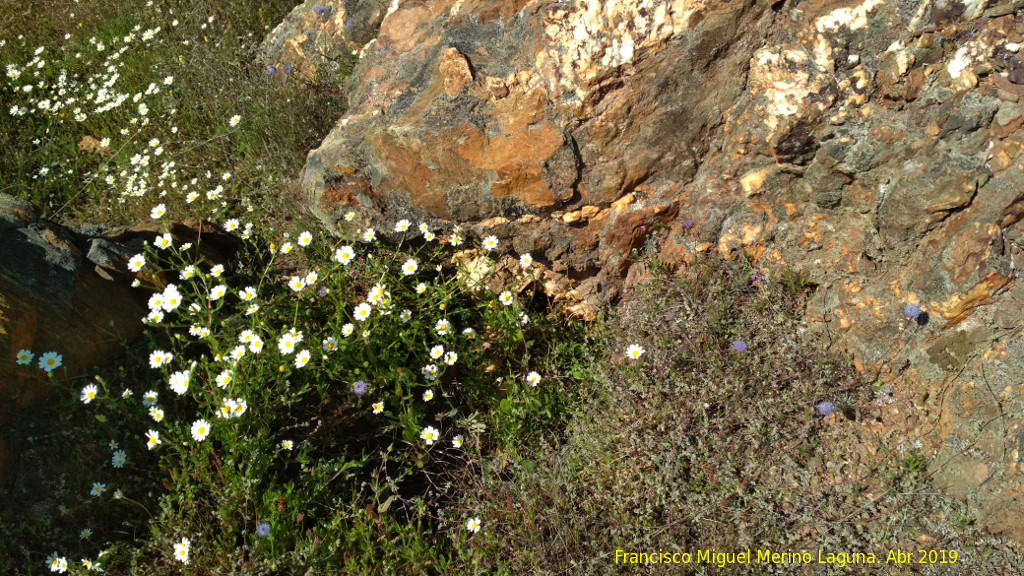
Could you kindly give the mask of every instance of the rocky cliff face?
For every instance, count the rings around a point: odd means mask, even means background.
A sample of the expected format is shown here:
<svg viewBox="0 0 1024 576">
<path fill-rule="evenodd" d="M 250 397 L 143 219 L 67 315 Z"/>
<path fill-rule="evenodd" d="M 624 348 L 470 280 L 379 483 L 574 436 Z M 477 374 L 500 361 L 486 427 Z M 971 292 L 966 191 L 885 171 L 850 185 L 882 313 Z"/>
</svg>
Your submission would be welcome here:
<svg viewBox="0 0 1024 576">
<path fill-rule="evenodd" d="M 1022 0 L 849 1 L 837 0 L 576 0 L 401 0 L 386 6 L 376 37 L 363 46 L 347 114 L 319 149 L 310 153 L 302 180 L 313 211 L 331 230 L 341 213 L 354 209 L 369 223 L 420 217 L 445 230 L 457 224 L 504 239 L 503 246 L 531 254 L 548 267 L 577 315 L 586 318 L 644 272 L 626 256 L 646 242 L 679 266 L 706 252 L 746 257 L 767 269 L 784 264 L 806 275 L 818 287 L 806 320 L 835 344 L 852 352 L 859 368 L 885 386 L 875 407 L 854 424 L 920 447 L 931 460 L 929 473 L 946 492 L 968 500 L 991 531 L 1024 541 L 1024 431 L 1023 292 L 1018 281 L 1024 230 L 1024 84 Z M 303 22 L 314 6 L 307 1 L 290 19 Z M 302 34 L 330 38 L 322 21 Z"/>
</svg>

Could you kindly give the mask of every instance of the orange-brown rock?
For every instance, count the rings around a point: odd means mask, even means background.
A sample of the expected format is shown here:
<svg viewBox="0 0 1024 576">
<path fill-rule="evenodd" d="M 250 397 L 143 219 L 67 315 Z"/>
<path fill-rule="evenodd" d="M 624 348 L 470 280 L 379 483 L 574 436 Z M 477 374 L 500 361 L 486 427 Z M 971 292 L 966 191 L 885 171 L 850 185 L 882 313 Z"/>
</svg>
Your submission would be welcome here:
<svg viewBox="0 0 1024 576">
<path fill-rule="evenodd" d="M 339 215 L 353 209 L 386 230 L 385 219 L 409 215 L 500 237 L 502 246 L 550 262 L 553 273 L 586 272 L 586 284 L 559 291 L 566 311 L 584 318 L 618 295 L 625 275 L 632 284 L 645 274 L 625 257 L 644 242 L 679 265 L 713 254 L 746 258 L 763 268 L 791 266 L 817 288 L 806 309 L 811 327 L 851 353 L 857 366 L 900 391 L 913 374 L 914 387 L 941 389 L 950 378 L 980 381 L 983 368 L 994 390 L 1017 384 L 1010 375 L 1024 373 L 1020 270 L 1024 263 L 1024 126 L 1019 55 L 1003 46 L 1023 39 L 1016 13 L 1021 1 L 921 4 L 912 10 L 901 2 L 822 0 L 800 2 L 683 0 L 555 1 L 429 0 L 397 4 L 383 19 L 378 38 L 363 51 L 346 118 L 308 158 L 302 181 L 314 213 L 332 230 Z M 950 494 L 972 493 L 971 507 L 983 522 L 1011 536 L 1023 533 L 998 511 L 1020 462 L 987 456 L 985 484 L 968 486 L 982 469 L 971 460 L 955 459 L 954 438 L 979 433 L 988 447 L 1014 441 L 1010 433 L 982 427 L 978 408 L 952 413 L 925 444 L 961 469 L 947 478 Z M 1002 404 L 1005 418 L 1024 419 L 1024 395 L 1013 395 Z M 911 302 L 925 311 L 913 321 L 903 314 Z M 993 338 L 1008 352 L 988 355 Z"/>
</svg>

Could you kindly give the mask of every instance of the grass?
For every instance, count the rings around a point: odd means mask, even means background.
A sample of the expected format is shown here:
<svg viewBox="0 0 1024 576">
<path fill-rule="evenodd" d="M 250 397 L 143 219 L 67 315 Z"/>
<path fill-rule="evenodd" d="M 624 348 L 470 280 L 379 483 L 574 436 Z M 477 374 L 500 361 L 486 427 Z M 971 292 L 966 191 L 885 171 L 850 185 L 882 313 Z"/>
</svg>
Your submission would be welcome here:
<svg viewBox="0 0 1024 576">
<path fill-rule="evenodd" d="M 307 151 L 320 143 L 346 105 L 339 78 L 317 78 L 308 83 L 284 74 L 268 75 L 259 58 L 258 45 L 267 31 L 281 21 L 295 3 L 284 1 L 254 3 L 238 0 L 204 3 L 171 0 L 114 2 L 42 3 L 16 0 L 0 8 L 0 29 L 5 29 L 4 65 L 12 64 L 25 75 L 9 82 L 19 87 L 33 85 L 32 93 L 4 91 L 4 114 L 0 115 L 0 145 L 7 151 L 0 160 L 0 191 L 33 200 L 48 217 L 63 221 L 100 220 L 110 224 L 131 223 L 147 216 L 148 209 L 123 197 L 127 173 L 136 172 L 138 182 L 146 181 L 151 195 L 160 188 L 182 190 L 189 186 L 203 193 L 219 184 L 227 188 L 222 197 L 228 206 L 207 205 L 200 215 L 210 218 L 231 212 L 244 214 L 252 207 L 252 215 L 262 226 L 273 226 L 296 215 L 283 186 L 300 171 Z M 26 106 L 30 98 L 64 100 L 71 95 L 77 100 L 54 114 L 9 115 L 10 106 Z M 108 89 L 112 101 L 119 93 L 129 97 L 123 106 L 92 114 L 85 97 L 95 103 L 97 92 L 112 76 L 106 67 L 113 66 L 118 78 Z M 131 158 L 149 153 L 149 169 L 135 172 Z M 112 140 L 106 150 L 82 144 L 84 138 Z M 183 195 L 169 195 L 170 208 L 186 211 Z M 65 70 L 64 96 L 57 95 L 60 70 Z M 157 157 L 147 142 L 159 140 L 164 151 Z M 40 46 L 42 67 L 28 66 Z M 88 113 L 84 122 L 73 119 L 75 107 Z M 237 114 L 243 121 L 230 130 L 229 119 Z M 145 30 L 161 30 L 150 40 L 143 40 Z M 171 174 L 160 179 L 164 164 L 171 162 Z M 152 109 L 144 116 L 138 113 L 138 102 Z M 111 56 L 125 46 L 127 50 L 112 60 Z M 146 93 L 153 83 L 160 93 Z M 162 84 L 167 76 L 175 79 L 171 85 Z M 230 171 L 230 181 L 220 178 Z"/>
<path fill-rule="evenodd" d="M 343 77 L 352 62 L 338 61 L 338 76 L 304 80 L 264 71 L 257 43 L 291 9 L 293 2 L 140 0 L 44 3 L 15 0 L 0 7 L 0 64 L 15 66 L 5 79 L 0 114 L 0 190 L 36 202 L 52 220 L 113 225 L 149 221 L 155 206 L 164 206 L 156 226 L 186 219 L 215 222 L 244 240 L 222 271 L 178 238 L 149 233 L 137 289 L 159 297 L 144 337 L 89 374 L 49 373 L 59 401 L 39 414 L 19 415 L 4 433 L 18 459 L 0 495 L 6 547 L 0 573 L 40 574 L 67 561 L 69 573 L 85 573 L 84 559 L 112 574 L 417 574 L 634 573 L 639 567 L 619 562 L 616 551 L 782 550 L 873 551 L 914 547 L 922 534 L 940 534 L 975 574 L 1019 573 L 1021 562 L 1010 547 L 980 531 L 963 504 L 936 494 L 923 473 L 926 458 L 912 448 L 888 449 L 856 424 L 874 394 L 848 364 L 809 336 L 801 319 L 811 286 L 784 270 L 761 272 L 743 261 L 701 260 L 676 274 L 656 259 L 653 243 L 641 256 L 655 273 L 640 289 L 589 326 L 565 321 L 543 293 L 538 269 L 485 249 L 479 240 L 454 242 L 457 230 L 414 222 L 397 243 L 368 238 L 367 224 L 353 218 L 333 234 L 308 234 L 289 183 L 344 109 Z M 73 102 L 40 110 L 40 100 L 95 99 L 106 82 L 109 102 L 124 94 L 124 104 L 76 121 Z M 749 573 L 749 567 L 703 563 L 677 567 L 683 573 Z M 816 568 L 763 565 L 759 572 L 816 573 Z M 636 360 L 623 355 L 630 344 L 646 349 Z M 815 410 L 825 400 L 836 406 L 828 416 Z M 174 356 L 167 362 L 153 360 L 154 350 Z"/>
</svg>

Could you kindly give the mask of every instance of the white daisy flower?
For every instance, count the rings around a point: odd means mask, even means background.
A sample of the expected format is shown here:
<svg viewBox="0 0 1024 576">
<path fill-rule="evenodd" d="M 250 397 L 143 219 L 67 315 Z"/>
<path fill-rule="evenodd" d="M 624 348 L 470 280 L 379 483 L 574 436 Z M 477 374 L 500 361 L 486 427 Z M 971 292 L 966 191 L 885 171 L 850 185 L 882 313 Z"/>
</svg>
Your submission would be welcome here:
<svg viewBox="0 0 1024 576">
<path fill-rule="evenodd" d="M 335 337 L 331 336 L 322 341 L 322 348 L 324 352 L 328 354 L 337 350 L 338 345 L 338 341 Z"/>
<path fill-rule="evenodd" d="M 452 330 L 452 326 L 450 322 L 446 319 L 442 319 L 437 321 L 435 325 L 435 329 L 436 333 L 440 336 L 445 336 Z"/>
<path fill-rule="evenodd" d="M 428 426 L 422 430 L 420 437 L 425 441 L 428 446 L 432 444 L 439 439 L 439 433 L 437 429 L 431 426 Z"/>
<path fill-rule="evenodd" d="M 312 239 L 312 234 L 307 231 L 303 231 L 299 236 L 297 242 L 301 247 L 306 247 L 311 243 Z"/>
<path fill-rule="evenodd" d="M 634 360 L 638 359 L 645 353 L 645 349 L 637 344 L 633 344 L 626 348 L 626 355 L 628 359 Z"/>
<path fill-rule="evenodd" d="M 152 450 L 155 446 L 163 442 L 159 439 L 159 432 L 154 430 L 150 430 L 146 433 L 147 443 L 148 449 Z"/>
<path fill-rule="evenodd" d="M 503 305 L 508 306 L 513 303 L 513 299 L 512 295 L 510 291 L 503 291 L 499 296 L 499 300 Z"/>
<path fill-rule="evenodd" d="M 151 209 L 151 219 L 160 219 L 166 212 L 166 205 L 161 203 Z"/>
<path fill-rule="evenodd" d="M 162 295 L 162 308 L 169 313 L 179 307 L 182 302 L 182 296 L 174 284 L 169 284 L 165 289 Z"/>
<path fill-rule="evenodd" d="M 402 269 L 404 275 L 408 276 L 413 274 L 418 270 L 418 265 L 416 261 L 412 259 L 409 259 L 403 264 Z"/>
<path fill-rule="evenodd" d="M 370 316 L 372 308 L 368 303 L 365 302 L 360 304 L 356 307 L 354 311 L 355 319 L 359 321 L 364 321 Z"/>
<path fill-rule="evenodd" d="M 223 389 L 226 389 L 228 385 L 232 382 L 233 374 L 232 370 L 228 369 L 221 372 L 216 378 L 216 382 L 217 386 Z"/>
<path fill-rule="evenodd" d="M 435 381 L 437 376 L 438 371 L 437 366 L 433 364 L 429 364 L 420 369 L 425 379 L 429 381 Z"/>
<path fill-rule="evenodd" d="M 153 351 L 150 356 L 150 366 L 153 368 L 158 368 L 163 365 L 171 362 L 173 358 L 173 355 L 167 352 L 160 350 Z"/>
<path fill-rule="evenodd" d="M 492 235 L 487 237 L 483 239 L 483 246 L 486 251 L 490 251 L 496 248 L 499 243 L 497 237 Z"/>
<path fill-rule="evenodd" d="M 462 435 L 457 435 L 453 438 L 452 443 L 454 448 L 461 448 L 463 444 L 464 439 Z"/>
<path fill-rule="evenodd" d="M 429 389 L 424 392 L 422 397 L 424 401 L 429 401 L 433 398 L 434 394 L 432 390 L 433 389 Z"/>
<path fill-rule="evenodd" d="M 132 272 L 136 272 L 140 271 L 146 262 L 144 256 L 141 254 L 135 254 L 129 261 L 128 265 L 128 269 Z"/>
<path fill-rule="evenodd" d="M 432 359 L 437 359 L 441 358 L 444 354 L 444 350 L 442 345 L 435 345 L 430 349 L 429 353 Z"/>
<path fill-rule="evenodd" d="M 174 554 L 175 558 L 185 564 L 189 564 L 190 541 L 186 538 L 182 537 L 181 543 L 174 544 Z"/>
<path fill-rule="evenodd" d="M 204 419 L 199 419 L 192 424 L 191 431 L 192 437 L 198 442 L 204 441 L 208 436 L 210 432 L 210 424 Z"/>
<path fill-rule="evenodd" d="M 151 295 L 151 296 L 148 302 L 148 307 L 152 310 L 157 310 L 163 307 L 164 298 L 162 293 L 158 293 Z"/>
<path fill-rule="evenodd" d="M 411 225 L 410 221 L 406 219 L 402 219 L 397 222 L 395 226 L 395 232 L 405 232 L 409 229 Z"/>
<path fill-rule="evenodd" d="M 177 371 L 171 375 L 169 382 L 170 388 L 179 395 L 182 395 L 186 392 L 189 385 L 189 371 Z"/>
<path fill-rule="evenodd" d="M 336 250 L 335 254 L 335 258 L 340 264 L 347 265 L 353 259 L 354 255 L 354 249 L 350 246 L 344 246 Z"/>
<path fill-rule="evenodd" d="M 295 347 L 296 341 L 291 335 L 286 333 L 279 339 L 278 343 L 278 347 L 281 354 L 286 355 L 293 353 L 295 351 Z"/>
<path fill-rule="evenodd" d="M 80 399 L 83 403 L 88 404 L 94 399 L 95 399 L 98 393 L 98 389 L 96 385 L 92 384 L 86 386 L 82 389 Z"/>
<path fill-rule="evenodd" d="M 541 376 L 535 371 L 531 371 L 527 376 L 526 380 L 527 380 L 531 387 L 535 387 L 541 380 Z"/>
<path fill-rule="evenodd" d="M 520 255 L 520 264 L 523 268 L 527 268 L 531 266 L 533 262 L 532 256 L 528 253 Z"/>
<path fill-rule="evenodd" d="M 264 342 L 260 336 L 256 335 L 252 339 L 249 343 L 249 350 L 254 354 L 259 354 L 262 350 L 264 346 Z"/>
<path fill-rule="evenodd" d="M 308 362 L 311 356 L 310 352 L 307 350 L 303 350 L 297 354 L 295 358 L 294 364 L 296 368 L 301 368 L 305 366 Z"/>
</svg>

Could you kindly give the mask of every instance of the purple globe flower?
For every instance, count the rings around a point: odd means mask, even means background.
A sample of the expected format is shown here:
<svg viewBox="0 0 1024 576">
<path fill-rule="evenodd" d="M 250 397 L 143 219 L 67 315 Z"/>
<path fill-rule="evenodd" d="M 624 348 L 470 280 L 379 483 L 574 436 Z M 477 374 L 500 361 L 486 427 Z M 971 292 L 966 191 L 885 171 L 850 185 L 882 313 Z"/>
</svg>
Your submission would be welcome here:
<svg viewBox="0 0 1024 576">
<path fill-rule="evenodd" d="M 693 224 L 694 224 L 692 220 L 690 219 L 685 219 L 682 224 L 685 229 L 689 229 L 692 228 Z"/>
<path fill-rule="evenodd" d="M 276 73 L 276 68 L 273 66 L 270 65 L 266 66 L 266 71 L 268 75 L 272 75 Z"/>
<path fill-rule="evenodd" d="M 325 287 L 321 287 L 318 292 L 318 297 L 322 298 L 326 297 L 328 293 L 328 289 Z"/>
<path fill-rule="evenodd" d="M 762 282 L 764 281 L 764 277 L 760 275 L 755 274 L 750 276 L 750 281 L 753 283 Z"/>
<path fill-rule="evenodd" d="M 352 390 L 355 395 L 360 396 L 365 395 L 368 389 L 368 385 L 365 381 L 359 380 L 353 384 Z"/>
<path fill-rule="evenodd" d="M 815 411 L 818 415 L 823 416 L 827 416 L 832 414 L 835 410 L 835 406 L 832 402 L 828 401 L 823 401 L 815 404 Z"/>
<path fill-rule="evenodd" d="M 354 20 L 351 18 L 350 18 L 345 21 L 345 26 L 348 27 L 352 26 L 354 24 Z"/>
<path fill-rule="evenodd" d="M 732 343 L 732 347 L 736 353 L 741 353 L 747 351 L 747 344 L 742 340 L 737 340 Z"/>
<path fill-rule="evenodd" d="M 915 320 L 922 314 L 922 310 L 919 306 L 912 304 L 908 304 L 904 309 L 904 315 L 910 319 Z"/>
<path fill-rule="evenodd" d="M 286 64 L 283 68 L 283 72 L 287 75 L 292 73 L 293 72 L 293 68 L 290 64 Z"/>
<path fill-rule="evenodd" d="M 322 4 L 316 4 L 313 8 L 314 15 L 321 16 L 326 12 L 326 6 Z"/>
<path fill-rule="evenodd" d="M 270 527 L 269 523 L 261 523 L 257 526 L 256 531 L 257 535 L 264 538 L 270 535 L 271 531 L 271 527 Z"/>
</svg>

